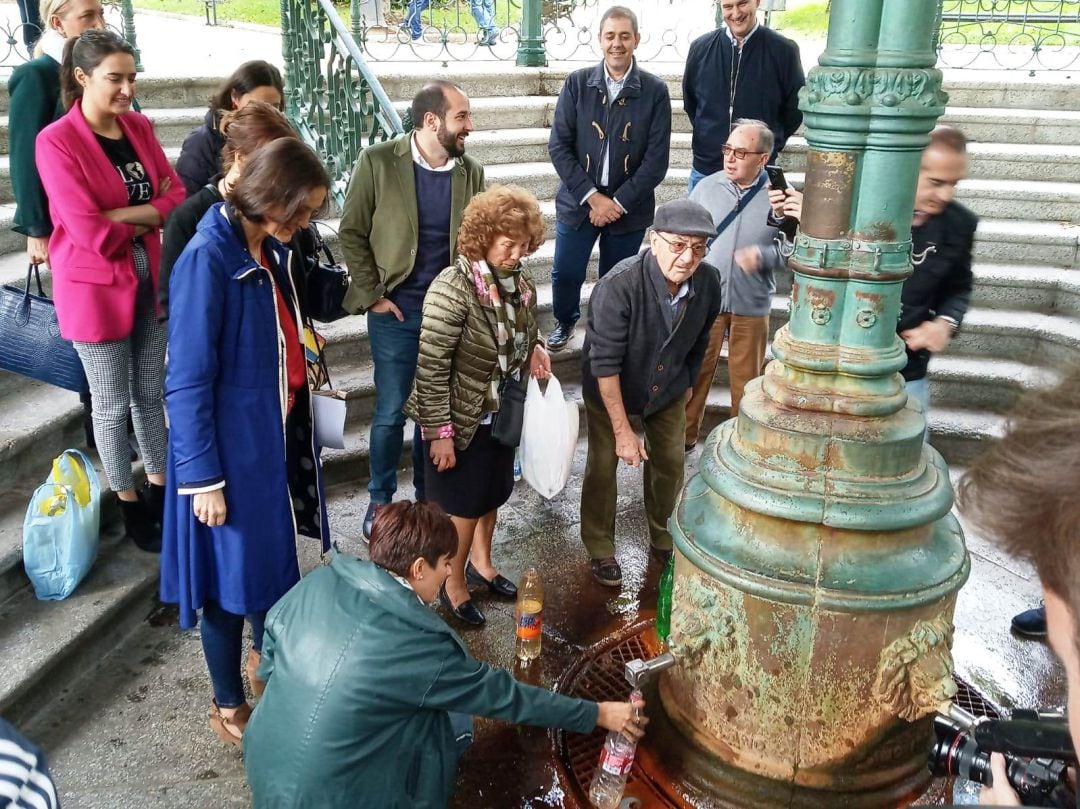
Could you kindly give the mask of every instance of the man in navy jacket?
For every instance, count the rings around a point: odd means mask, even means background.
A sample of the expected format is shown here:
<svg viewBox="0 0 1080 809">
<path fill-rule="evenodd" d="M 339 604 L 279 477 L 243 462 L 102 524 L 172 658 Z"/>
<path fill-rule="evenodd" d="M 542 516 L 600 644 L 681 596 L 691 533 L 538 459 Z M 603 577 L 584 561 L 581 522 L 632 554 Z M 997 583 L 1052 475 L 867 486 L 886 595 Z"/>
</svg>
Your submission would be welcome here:
<svg viewBox="0 0 1080 809">
<path fill-rule="evenodd" d="M 557 103 L 549 143 L 549 155 L 561 181 L 556 198 L 557 217 L 555 255 L 552 272 L 553 306 L 557 326 L 548 338 L 548 350 L 558 351 L 568 344 L 580 315 L 579 298 L 592 248 L 600 238 L 600 278 L 618 262 L 638 252 L 655 207 L 654 189 L 662 182 L 668 169 L 671 125 L 670 93 L 661 79 L 640 69 L 632 56 L 640 40 L 636 15 L 624 6 L 612 6 L 601 18 L 599 39 L 605 60 L 596 67 L 578 70 L 568 76 Z"/>
<path fill-rule="evenodd" d="M 756 12 L 761 0 L 719 0 L 725 26 L 696 39 L 690 47 L 683 78 L 684 108 L 693 128 L 692 146 L 693 164 L 689 184 L 690 192 L 700 179 L 723 169 L 724 159 L 722 152 L 734 120 L 742 118 L 763 120 L 771 127 L 775 139 L 772 160 L 783 150 L 787 140 L 801 125 L 802 114 L 798 107 L 798 94 L 805 80 L 797 43 L 757 23 Z"/>
</svg>

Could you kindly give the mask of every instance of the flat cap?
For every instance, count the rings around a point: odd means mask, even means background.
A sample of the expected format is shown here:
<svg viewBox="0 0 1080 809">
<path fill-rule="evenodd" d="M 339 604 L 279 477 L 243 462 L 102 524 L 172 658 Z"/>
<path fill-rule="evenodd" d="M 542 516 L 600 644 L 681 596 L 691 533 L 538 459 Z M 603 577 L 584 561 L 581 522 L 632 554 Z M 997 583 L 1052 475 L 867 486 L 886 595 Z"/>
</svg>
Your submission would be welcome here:
<svg viewBox="0 0 1080 809">
<path fill-rule="evenodd" d="M 677 199 L 662 204 L 656 211 L 653 223 L 653 230 L 687 236 L 713 237 L 717 231 L 712 217 L 708 210 L 701 205 L 688 199 Z"/>
</svg>

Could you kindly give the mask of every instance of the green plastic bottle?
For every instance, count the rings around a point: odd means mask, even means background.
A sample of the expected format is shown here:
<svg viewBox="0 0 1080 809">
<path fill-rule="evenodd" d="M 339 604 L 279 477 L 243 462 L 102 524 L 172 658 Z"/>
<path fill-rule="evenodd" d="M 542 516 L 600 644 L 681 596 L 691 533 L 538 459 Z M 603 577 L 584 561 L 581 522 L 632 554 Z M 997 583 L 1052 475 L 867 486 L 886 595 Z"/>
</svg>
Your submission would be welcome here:
<svg viewBox="0 0 1080 809">
<path fill-rule="evenodd" d="M 673 592 L 674 562 L 674 555 L 672 555 L 664 569 L 659 582 L 656 623 L 656 631 L 661 642 L 666 645 L 670 631 L 671 613 Z"/>
</svg>

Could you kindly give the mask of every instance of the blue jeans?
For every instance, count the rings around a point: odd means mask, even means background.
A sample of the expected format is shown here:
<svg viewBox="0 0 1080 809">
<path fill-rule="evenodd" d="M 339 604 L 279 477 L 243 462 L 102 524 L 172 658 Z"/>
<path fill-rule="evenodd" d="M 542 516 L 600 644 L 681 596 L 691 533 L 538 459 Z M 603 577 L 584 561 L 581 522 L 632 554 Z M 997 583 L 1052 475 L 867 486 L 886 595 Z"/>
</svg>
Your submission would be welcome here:
<svg viewBox="0 0 1080 809">
<path fill-rule="evenodd" d="M 928 438 L 929 426 L 928 418 L 929 414 L 930 394 L 928 377 L 924 377 L 916 380 L 906 381 L 905 385 L 908 395 L 920 403 L 924 417 L 926 420 L 926 427 L 924 433 L 924 441 Z"/>
<path fill-rule="evenodd" d="M 599 276 L 603 277 L 615 264 L 639 252 L 645 233 L 644 229 L 617 235 L 611 234 L 608 228 L 597 228 L 587 220 L 577 230 L 559 221 L 556 225 L 556 243 L 552 270 L 553 312 L 558 323 L 575 324 L 580 317 L 580 295 L 592 249 L 598 238 L 600 242 Z"/>
<path fill-rule="evenodd" d="M 200 626 L 202 644 L 211 680 L 216 704 L 222 708 L 235 708 L 244 703 L 245 699 L 241 670 L 243 633 L 245 616 L 239 615 L 225 611 L 217 601 L 204 602 Z M 253 648 L 261 653 L 266 610 L 246 616 L 252 627 Z"/>
<path fill-rule="evenodd" d="M 369 462 L 370 480 L 368 486 L 371 502 L 381 504 L 390 503 L 397 488 L 397 470 L 404 441 L 403 430 L 406 420 L 403 410 L 412 388 L 418 359 L 421 313 L 405 311 L 403 321 L 398 321 L 393 313 L 367 313 L 368 334 L 374 367 L 375 407 L 369 438 Z M 424 498 L 423 459 L 419 427 L 414 432 L 412 451 L 413 477 L 417 500 Z"/>
<path fill-rule="evenodd" d="M 708 175 L 705 174 L 699 171 L 695 168 L 692 168 L 689 178 L 688 185 L 688 194 L 692 192 L 697 184 Z"/>
<path fill-rule="evenodd" d="M 480 31 L 486 34 L 496 32 L 494 18 L 494 0 L 470 0 L 470 9 Z M 407 8 L 405 21 L 412 39 L 419 39 L 423 33 L 423 25 L 421 21 L 421 14 L 429 6 L 429 0 L 410 0 Z"/>
</svg>

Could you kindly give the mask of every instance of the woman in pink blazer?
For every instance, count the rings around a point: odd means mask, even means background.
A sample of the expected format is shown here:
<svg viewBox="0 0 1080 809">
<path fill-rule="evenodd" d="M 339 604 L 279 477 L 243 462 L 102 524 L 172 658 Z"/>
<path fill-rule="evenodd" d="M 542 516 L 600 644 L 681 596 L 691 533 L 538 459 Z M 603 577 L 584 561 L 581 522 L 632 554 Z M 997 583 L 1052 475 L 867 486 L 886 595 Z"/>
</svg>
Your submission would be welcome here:
<svg viewBox="0 0 1080 809">
<path fill-rule="evenodd" d="M 42 131 L 36 141 L 36 164 L 47 196 L 54 229 L 49 242 L 54 296 L 61 335 L 72 340 L 86 371 L 92 395 L 95 440 L 111 488 L 119 495 L 127 534 L 144 550 L 159 551 L 167 438 L 162 399 L 162 385 L 167 333 L 156 314 L 160 229 L 168 213 L 184 199 L 184 188 L 168 162 L 147 118 L 131 110 L 136 78 L 133 50 L 121 37 L 111 31 L 91 30 L 66 43 L 60 83 L 67 114 Z M 149 482 L 141 495 L 135 488 L 125 425 L 130 410 Z"/>
</svg>

